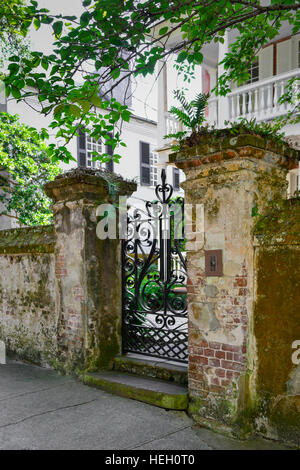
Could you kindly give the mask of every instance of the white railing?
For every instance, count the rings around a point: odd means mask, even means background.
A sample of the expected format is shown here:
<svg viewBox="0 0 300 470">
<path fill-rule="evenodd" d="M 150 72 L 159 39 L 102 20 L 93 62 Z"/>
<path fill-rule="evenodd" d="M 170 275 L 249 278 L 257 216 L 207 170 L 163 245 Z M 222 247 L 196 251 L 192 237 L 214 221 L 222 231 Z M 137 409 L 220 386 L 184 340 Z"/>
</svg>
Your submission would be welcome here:
<svg viewBox="0 0 300 470">
<path fill-rule="evenodd" d="M 166 135 L 171 134 L 173 134 L 177 133 L 180 129 L 180 125 L 176 118 L 171 113 L 167 112 L 166 111 L 165 115 Z"/>
<path fill-rule="evenodd" d="M 164 135 L 175 134 L 180 131 L 186 130 L 185 126 L 178 122 L 178 121 L 170 112 L 166 112 L 164 116 Z M 218 119 L 218 97 L 213 97 L 208 100 L 208 105 L 207 109 L 205 113 L 206 120 L 208 121 L 210 125 L 217 125 Z M 163 146 L 167 146 L 171 145 L 174 138 L 167 138 L 169 139 L 164 139 Z"/>
<path fill-rule="evenodd" d="M 164 117 L 164 124 L 163 135 L 175 134 L 179 131 L 182 130 L 182 127 L 175 117 L 170 113 L 169 112 L 165 112 Z M 163 140 L 161 143 L 161 147 L 169 147 L 174 139 L 175 138 L 168 138 Z"/>
<path fill-rule="evenodd" d="M 241 117 L 248 119 L 256 118 L 257 121 L 269 120 L 285 114 L 291 109 L 293 105 L 286 103 L 279 103 L 279 99 L 287 90 L 287 85 L 290 79 L 294 77 L 300 77 L 300 68 L 237 88 L 227 95 L 228 107 L 226 105 L 226 116 L 222 113 L 227 120 L 234 121 Z M 177 121 L 175 117 L 166 111 L 159 125 L 159 147 L 164 148 L 169 147 L 174 139 L 171 138 L 167 139 L 163 139 L 163 135 L 174 134 L 183 129 L 181 124 Z M 205 113 L 206 121 L 210 126 L 223 127 L 224 123 L 220 121 L 219 114 L 220 98 L 213 96 L 208 100 L 208 106 Z M 295 95 L 299 92 L 299 83 L 295 83 L 294 91 Z"/>
<path fill-rule="evenodd" d="M 211 97 L 208 101 L 208 105 L 205 114 L 206 120 L 212 125 L 217 125 L 218 119 L 218 97 Z M 165 116 L 165 127 L 166 135 L 173 133 L 173 134 L 186 128 L 180 123 L 177 120 L 173 115 L 166 111 Z"/>
<path fill-rule="evenodd" d="M 208 102 L 208 106 L 205 112 L 205 117 L 210 126 L 217 126 L 218 124 L 218 98 L 214 96 L 213 96 L 209 98 Z"/>
<path fill-rule="evenodd" d="M 300 67 L 298 69 L 272 77 L 240 87 L 228 94 L 229 106 L 229 118 L 231 121 L 241 117 L 249 119 L 254 118 L 259 121 L 272 119 L 288 112 L 292 107 L 292 105 L 287 103 L 279 103 L 279 99 L 287 90 L 288 81 L 294 77 L 300 77 Z M 295 96 L 299 86 L 295 84 Z"/>
</svg>

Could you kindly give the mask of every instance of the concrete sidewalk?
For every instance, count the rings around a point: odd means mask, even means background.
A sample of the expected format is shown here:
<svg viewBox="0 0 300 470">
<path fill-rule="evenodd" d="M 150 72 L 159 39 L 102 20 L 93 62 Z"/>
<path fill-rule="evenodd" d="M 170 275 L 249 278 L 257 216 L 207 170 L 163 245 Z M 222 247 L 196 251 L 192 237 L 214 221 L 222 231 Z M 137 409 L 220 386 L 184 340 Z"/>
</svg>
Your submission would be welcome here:
<svg viewBox="0 0 300 470">
<path fill-rule="evenodd" d="M 10 359 L 7 365 L 0 365 L 0 449 L 89 449 L 122 450 L 144 449 L 155 450 L 264 449 L 285 449 L 285 446 L 264 440 L 256 440 L 243 442 L 229 439 L 194 425 L 185 413 L 168 411 L 139 402 L 116 396 L 82 385 L 73 378 L 60 375 L 54 371 L 26 364 Z"/>
</svg>

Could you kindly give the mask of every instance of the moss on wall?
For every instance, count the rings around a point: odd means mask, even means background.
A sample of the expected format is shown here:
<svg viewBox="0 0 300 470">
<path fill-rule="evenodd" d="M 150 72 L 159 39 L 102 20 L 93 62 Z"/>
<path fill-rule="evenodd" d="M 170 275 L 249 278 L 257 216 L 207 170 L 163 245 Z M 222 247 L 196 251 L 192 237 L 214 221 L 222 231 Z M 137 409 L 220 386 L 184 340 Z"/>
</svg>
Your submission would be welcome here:
<svg viewBox="0 0 300 470">
<path fill-rule="evenodd" d="M 255 226 L 254 233 L 258 239 L 261 245 L 267 245 L 265 246 L 282 244 L 286 245 L 291 244 L 300 245 L 300 198 L 285 200 L 278 198 L 277 200 L 273 200 L 264 211 L 264 214 L 259 216 Z"/>
<path fill-rule="evenodd" d="M 281 164 L 290 169 L 296 167 L 299 152 L 293 149 L 287 144 L 282 144 L 271 138 L 267 138 L 245 130 L 245 132 L 238 135 L 232 135 L 230 129 L 222 129 L 196 135 L 196 141 L 184 141 L 179 151 L 169 156 L 170 162 L 175 162 L 180 168 L 181 162 L 192 163 L 193 167 L 211 162 L 246 157 L 251 153 L 252 157 L 269 161 L 275 159 Z M 186 169 L 190 165 L 184 165 Z"/>
<path fill-rule="evenodd" d="M 300 414 L 299 403 L 300 393 L 297 398 L 289 394 L 291 375 L 296 367 L 292 362 L 292 342 L 300 339 L 300 245 L 290 245 L 280 246 L 262 247 L 258 248 L 256 254 L 257 282 L 257 295 L 254 313 L 254 332 L 257 348 L 257 373 L 256 384 L 257 406 L 257 423 L 264 423 L 258 428 L 262 433 L 294 442 L 300 442 Z M 271 221 L 271 225 L 279 221 Z"/>
<path fill-rule="evenodd" d="M 56 330 L 57 326 L 54 281 L 54 255 L 50 253 L 28 253 L 24 254 L 0 254 L 0 337 L 5 343 L 8 351 L 31 362 L 43 365 L 52 365 L 56 355 Z"/>
<path fill-rule="evenodd" d="M 54 225 L 49 225 L 47 226 L 38 226 L 5 230 L 0 230 L 0 254 L 6 254 L 11 253 L 11 254 L 34 253 L 50 253 L 54 251 L 54 244 L 55 240 L 54 235 Z"/>
</svg>

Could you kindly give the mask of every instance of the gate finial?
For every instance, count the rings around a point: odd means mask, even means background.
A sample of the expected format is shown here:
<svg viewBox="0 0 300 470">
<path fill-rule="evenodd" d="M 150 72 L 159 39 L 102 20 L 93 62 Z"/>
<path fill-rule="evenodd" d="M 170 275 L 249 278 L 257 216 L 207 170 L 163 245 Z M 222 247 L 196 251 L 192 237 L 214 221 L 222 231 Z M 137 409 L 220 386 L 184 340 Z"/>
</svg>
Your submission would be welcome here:
<svg viewBox="0 0 300 470">
<path fill-rule="evenodd" d="M 162 168 L 161 175 L 161 179 L 162 183 L 157 185 L 155 189 L 155 192 L 158 198 L 161 203 L 168 203 L 173 193 L 173 188 L 171 184 L 166 183 L 166 170 Z"/>
</svg>

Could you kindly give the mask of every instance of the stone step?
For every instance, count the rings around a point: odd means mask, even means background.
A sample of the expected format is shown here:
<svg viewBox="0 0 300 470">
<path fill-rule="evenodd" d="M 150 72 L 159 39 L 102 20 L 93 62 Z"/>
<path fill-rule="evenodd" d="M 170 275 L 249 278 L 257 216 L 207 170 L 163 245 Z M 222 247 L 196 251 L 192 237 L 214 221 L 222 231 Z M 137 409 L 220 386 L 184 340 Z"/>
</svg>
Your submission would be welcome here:
<svg viewBox="0 0 300 470">
<path fill-rule="evenodd" d="M 124 356 L 118 356 L 114 358 L 114 364 L 113 369 L 117 371 L 124 372 L 141 376 L 150 377 L 186 385 L 188 381 L 187 378 L 187 365 L 175 364 L 167 361 L 155 359 L 150 359 L 147 357 L 138 357 L 131 355 Z"/>
<path fill-rule="evenodd" d="M 183 385 L 178 384 L 152 378 L 136 376 L 131 374 L 114 371 L 109 371 L 105 372 L 101 372 L 87 373 L 81 376 L 82 380 L 85 384 L 99 388 L 110 393 L 144 402 L 156 406 L 167 409 L 179 410 L 183 410 L 187 409 L 188 401 L 187 387 Z"/>
</svg>

